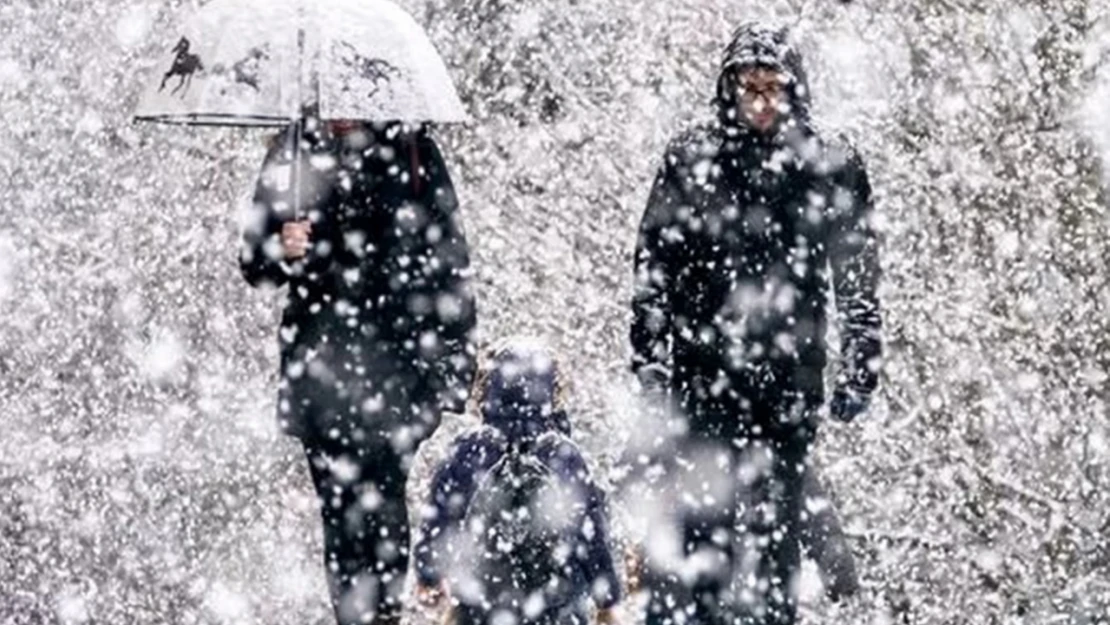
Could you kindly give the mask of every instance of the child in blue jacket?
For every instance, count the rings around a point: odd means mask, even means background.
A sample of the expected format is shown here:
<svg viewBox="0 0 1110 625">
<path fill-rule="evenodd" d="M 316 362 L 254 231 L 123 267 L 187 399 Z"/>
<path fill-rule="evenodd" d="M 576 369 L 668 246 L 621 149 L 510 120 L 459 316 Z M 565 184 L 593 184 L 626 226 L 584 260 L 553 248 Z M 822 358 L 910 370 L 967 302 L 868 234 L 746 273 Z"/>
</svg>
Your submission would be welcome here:
<svg viewBox="0 0 1110 625">
<path fill-rule="evenodd" d="M 586 625 L 590 599 L 597 606 L 601 623 L 612 622 L 621 593 L 610 548 L 604 495 L 591 478 L 582 452 L 570 438 L 571 426 L 562 402 L 563 387 L 555 359 L 544 347 L 516 340 L 492 351 L 478 379 L 476 397 L 483 424 L 457 438 L 449 457 L 436 468 L 415 551 L 419 595 L 423 603 L 435 605 L 446 593 L 451 596 L 457 625 Z"/>
</svg>

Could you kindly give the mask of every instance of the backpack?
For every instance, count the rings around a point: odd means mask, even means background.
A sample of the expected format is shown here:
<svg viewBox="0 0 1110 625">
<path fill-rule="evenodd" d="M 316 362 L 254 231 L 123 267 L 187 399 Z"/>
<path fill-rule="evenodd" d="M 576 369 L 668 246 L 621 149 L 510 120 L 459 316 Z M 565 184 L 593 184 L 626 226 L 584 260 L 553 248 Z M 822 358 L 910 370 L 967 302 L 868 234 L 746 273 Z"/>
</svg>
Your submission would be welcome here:
<svg viewBox="0 0 1110 625">
<path fill-rule="evenodd" d="M 570 556 L 574 525 L 553 513 L 552 497 L 562 496 L 561 478 L 534 453 L 536 446 L 512 442 L 478 485 L 467 511 L 466 523 L 475 551 L 474 573 L 482 586 L 482 611 L 491 615 L 498 611 L 510 611 L 520 623 L 535 621 L 540 614 L 560 607 L 569 601 L 571 591 Z"/>
</svg>

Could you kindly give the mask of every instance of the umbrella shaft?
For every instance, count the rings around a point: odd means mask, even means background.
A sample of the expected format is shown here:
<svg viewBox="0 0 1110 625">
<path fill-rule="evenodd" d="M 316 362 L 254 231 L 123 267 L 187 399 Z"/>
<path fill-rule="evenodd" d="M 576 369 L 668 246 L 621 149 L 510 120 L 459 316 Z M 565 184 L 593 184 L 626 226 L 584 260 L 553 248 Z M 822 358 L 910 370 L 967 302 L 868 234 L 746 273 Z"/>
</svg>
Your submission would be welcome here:
<svg viewBox="0 0 1110 625">
<path fill-rule="evenodd" d="M 294 197 L 294 220 L 298 221 L 302 220 L 301 192 L 301 146 L 304 127 L 304 117 L 302 116 L 295 121 L 293 127 L 293 167 L 291 168 L 293 197 Z"/>
</svg>

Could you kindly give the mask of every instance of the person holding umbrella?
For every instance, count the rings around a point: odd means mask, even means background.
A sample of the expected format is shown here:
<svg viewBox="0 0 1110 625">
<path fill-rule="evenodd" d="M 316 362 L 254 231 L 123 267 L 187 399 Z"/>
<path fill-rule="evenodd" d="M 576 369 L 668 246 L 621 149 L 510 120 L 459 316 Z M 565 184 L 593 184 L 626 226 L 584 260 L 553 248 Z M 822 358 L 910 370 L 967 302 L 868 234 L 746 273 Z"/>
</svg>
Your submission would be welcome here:
<svg viewBox="0 0 1110 625">
<path fill-rule="evenodd" d="M 323 170 L 306 163 L 304 219 L 288 218 L 281 207 L 293 204 L 274 172 L 288 162 L 288 151 L 279 146 L 267 156 L 244 232 L 240 267 L 249 284 L 290 284 L 280 331 L 282 371 L 278 407 L 283 429 L 302 440 L 322 507 L 329 583 L 340 624 L 363 622 L 365 613 L 377 614 L 374 622 L 394 622 L 399 616 L 401 588 L 408 562 L 409 530 L 405 494 L 407 468 L 418 444 L 434 432 L 443 411 L 461 412 L 474 368 L 469 334 L 474 324 L 474 304 L 467 285 L 468 248 L 457 218 L 455 195 L 439 150 L 425 129 L 393 124 L 333 122 L 306 129 L 307 161 L 328 163 Z"/>
<path fill-rule="evenodd" d="M 413 18 L 388 0 L 342 0 L 326 4 L 302 0 L 216 0 L 204 6 L 167 45 L 167 59 L 142 97 L 137 120 L 194 125 L 262 126 L 283 128 L 266 156 L 243 227 L 240 267 L 249 285 L 288 285 L 279 336 L 281 361 L 278 414 L 283 430 L 302 441 L 323 513 L 326 571 L 338 624 L 400 622 L 402 588 L 409 558 L 409 527 L 404 493 L 409 465 L 417 446 L 434 432 L 444 412 L 462 412 L 475 367 L 470 335 L 475 324 L 475 306 L 468 284 L 469 253 L 446 165 L 427 124 L 467 119 L 441 59 Z"/>
</svg>

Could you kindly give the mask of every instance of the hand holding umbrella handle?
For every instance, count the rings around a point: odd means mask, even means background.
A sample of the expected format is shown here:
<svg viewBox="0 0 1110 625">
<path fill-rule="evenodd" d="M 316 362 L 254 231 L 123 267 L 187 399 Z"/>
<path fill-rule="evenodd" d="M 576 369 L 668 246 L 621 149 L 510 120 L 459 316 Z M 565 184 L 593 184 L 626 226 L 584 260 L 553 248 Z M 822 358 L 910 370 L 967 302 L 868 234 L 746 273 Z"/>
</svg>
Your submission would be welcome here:
<svg viewBox="0 0 1110 625">
<path fill-rule="evenodd" d="M 302 219 L 300 220 L 287 222 L 282 225 L 281 238 L 283 257 L 286 261 L 298 261 L 304 259 L 311 246 L 312 224 L 310 220 Z"/>
</svg>

